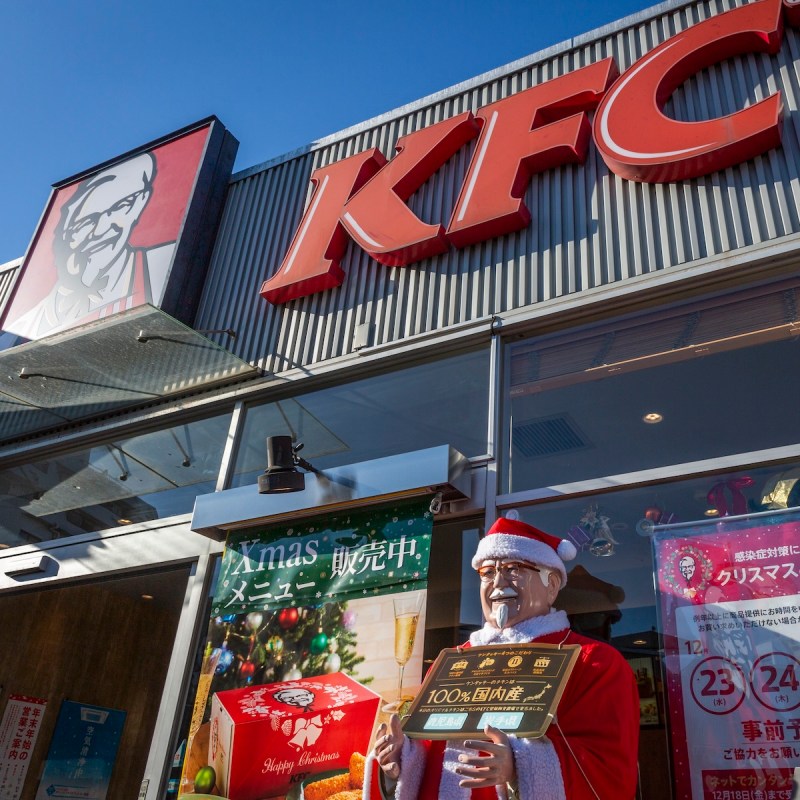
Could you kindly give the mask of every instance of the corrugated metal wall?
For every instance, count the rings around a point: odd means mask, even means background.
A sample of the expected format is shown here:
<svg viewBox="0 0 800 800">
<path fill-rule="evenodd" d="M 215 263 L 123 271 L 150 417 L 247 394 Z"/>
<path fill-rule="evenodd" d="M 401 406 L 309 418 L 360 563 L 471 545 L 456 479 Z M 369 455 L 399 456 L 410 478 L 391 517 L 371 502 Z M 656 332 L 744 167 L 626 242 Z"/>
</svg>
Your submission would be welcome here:
<svg viewBox="0 0 800 800">
<path fill-rule="evenodd" d="M 262 281 L 274 273 L 286 251 L 306 203 L 312 169 L 376 146 L 390 157 L 398 137 L 466 110 L 477 111 L 481 106 L 611 55 L 622 72 L 653 47 L 686 27 L 742 4 L 723 0 L 681 6 L 665 3 L 666 12 L 597 37 L 580 37 L 573 46 L 555 47 L 543 57 L 478 84 L 459 87 L 409 109 L 325 141 L 297 157 L 242 174 L 233 181 L 195 328 L 234 328 L 240 336 L 232 348 L 241 357 L 275 373 L 352 352 L 355 326 L 366 322 L 374 324 L 372 344 L 380 344 L 537 303 L 785 236 L 799 230 L 800 162 L 798 122 L 800 37 L 788 29 L 780 52 L 774 57 L 758 54 L 740 57 L 703 71 L 675 93 L 666 112 L 687 122 L 730 113 L 779 89 L 786 105 L 782 148 L 754 160 L 698 180 L 656 185 L 628 182 L 609 172 L 592 144 L 586 165 L 568 166 L 535 175 L 525 198 L 534 218 L 528 229 L 401 269 L 381 266 L 351 244 L 343 263 L 347 276 L 342 287 L 280 306 L 271 306 L 257 295 Z M 448 221 L 475 142 L 463 149 L 408 202 L 424 221 Z"/>
<path fill-rule="evenodd" d="M 0 316 L 2 316 L 6 305 L 11 296 L 12 290 L 15 284 L 17 275 L 23 259 L 16 260 L 0 265 Z"/>
</svg>

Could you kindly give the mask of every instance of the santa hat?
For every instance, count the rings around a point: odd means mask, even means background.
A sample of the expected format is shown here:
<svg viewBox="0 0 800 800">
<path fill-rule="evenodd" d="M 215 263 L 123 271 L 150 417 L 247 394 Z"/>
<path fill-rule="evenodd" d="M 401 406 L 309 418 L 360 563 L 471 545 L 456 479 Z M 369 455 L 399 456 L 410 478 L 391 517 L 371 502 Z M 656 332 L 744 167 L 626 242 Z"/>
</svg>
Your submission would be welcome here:
<svg viewBox="0 0 800 800">
<path fill-rule="evenodd" d="M 492 526 L 487 533 L 480 541 L 475 555 L 472 560 L 472 566 L 476 569 L 482 565 L 484 561 L 492 559 L 517 560 L 548 567 L 560 573 L 562 587 L 567 583 L 566 569 L 563 562 L 571 560 L 578 554 L 572 542 L 552 536 L 524 522 L 501 517 Z"/>
</svg>

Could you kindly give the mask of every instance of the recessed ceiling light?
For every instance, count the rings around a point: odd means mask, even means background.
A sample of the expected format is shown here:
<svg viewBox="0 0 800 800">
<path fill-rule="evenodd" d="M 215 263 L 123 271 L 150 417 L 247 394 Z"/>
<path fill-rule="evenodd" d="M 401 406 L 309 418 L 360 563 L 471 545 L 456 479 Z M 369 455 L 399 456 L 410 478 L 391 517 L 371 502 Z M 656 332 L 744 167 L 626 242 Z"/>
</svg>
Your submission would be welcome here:
<svg viewBox="0 0 800 800">
<path fill-rule="evenodd" d="M 663 420 L 663 416 L 657 412 L 652 412 L 645 414 L 642 418 L 643 421 L 648 424 L 655 424 L 659 423 Z"/>
<path fill-rule="evenodd" d="M 719 513 L 718 509 L 714 508 L 709 508 L 704 512 L 705 516 L 712 517 L 718 516 L 720 514 Z"/>
<path fill-rule="evenodd" d="M 153 600 L 153 596 L 149 594 L 142 594 L 141 597 L 143 600 L 148 601 Z"/>
<path fill-rule="evenodd" d="M 636 645 L 643 645 L 647 644 L 646 640 L 642 639 L 635 639 L 637 640 L 633 640 L 633 644 Z"/>
<path fill-rule="evenodd" d="M 132 524 L 132 520 L 125 518 L 118 518 L 117 522 L 121 525 L 127 525 Z"/>
</svg>

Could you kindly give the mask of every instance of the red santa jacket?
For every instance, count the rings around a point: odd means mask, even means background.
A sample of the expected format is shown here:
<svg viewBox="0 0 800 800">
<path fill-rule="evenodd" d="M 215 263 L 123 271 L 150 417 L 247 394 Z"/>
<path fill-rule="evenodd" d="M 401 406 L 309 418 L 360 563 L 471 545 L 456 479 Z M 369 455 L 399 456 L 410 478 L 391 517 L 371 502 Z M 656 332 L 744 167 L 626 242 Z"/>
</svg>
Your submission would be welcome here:
<svg viewBox="0 0 800 800">
<path fill-rule="evenodd" d="M 532 641 L 554 644 L 581 644 L 581 650 L 558 707 L 556 717 L 544 738 L 540 740 L 511 738 L 517 770 L 519 793 L 522 800 L 626 800 L 635 796 L 638 773 L 639 703 L 634 675 L 625 659 L 611 646 L 564 629 L 537 637 Z M 452 742 L 415 740 L 405 742 L 397 800 L 442 800 L 446 799 L 497 800 L 496 789 L 474 790 L 470 793 L 457 787 L 459 778 L 453 772 L 459 750 Z"/>
</svg>

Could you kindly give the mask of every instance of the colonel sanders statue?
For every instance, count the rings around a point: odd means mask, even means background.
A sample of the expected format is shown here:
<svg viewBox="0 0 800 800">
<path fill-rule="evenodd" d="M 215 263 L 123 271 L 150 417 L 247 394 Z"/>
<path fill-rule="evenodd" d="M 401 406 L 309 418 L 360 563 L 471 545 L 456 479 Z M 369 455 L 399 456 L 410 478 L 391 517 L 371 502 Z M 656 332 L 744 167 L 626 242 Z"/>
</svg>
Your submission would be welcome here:
<svg viewBox="0 0 800 800">
<path fill-rule="evenodd" d="M 610 645 L 571 632 L 566 613 L 551 608 L 557 594 L 566 583 L 564 560 L 575 558 L 575 547 L 522 522 L 500 518 L 481 541 L 471 564 L 481 576 L 481 600 L 485 626 L 471 635 L 468 646 L 535 642 L 539 643 L 580 645 L 580 652 L 546 736 L 537 739 L 520 738 L 488 725 L 484 731 L 487 741 L 471 740 L 427 741 L 405 737 L 397 716 L 379 727 L 370 761 L 376 775 L 371 787 L 380 787 L 380 795 L 397 800 L 495 800 L 500 797 L 530 800 L 630 800 L 636 793 L 639 722 L 639 701 L 633 672 L 620 654 Z M 377 791 L 368 789 L 364 797 L 374 797 Z"/>
</svg>

